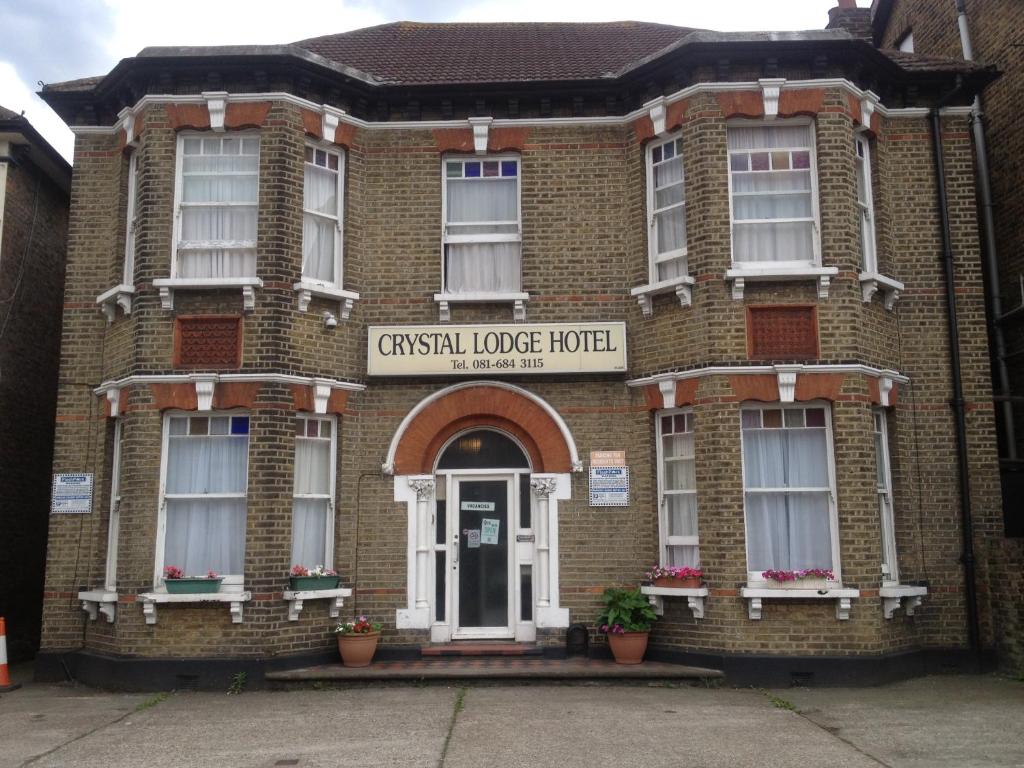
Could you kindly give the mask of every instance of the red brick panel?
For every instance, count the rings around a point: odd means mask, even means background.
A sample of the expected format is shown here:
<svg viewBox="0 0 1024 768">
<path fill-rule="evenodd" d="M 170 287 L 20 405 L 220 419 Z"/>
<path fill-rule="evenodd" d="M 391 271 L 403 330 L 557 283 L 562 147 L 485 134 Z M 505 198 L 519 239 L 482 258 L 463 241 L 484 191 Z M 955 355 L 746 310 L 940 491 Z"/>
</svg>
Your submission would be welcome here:
<svg viewBox="0 0 1024 768">
<path fill-rule="evenodd" d="M 181 368 L 238 368 L 241 363 L 241 316 L 180 316 L 175 319 L 173 366 Z"/>
<path fill-rule="evenodd" d="M 268 100 L 259 102 L 229 103 L 226 108 L 224 124 L 226 129 L 236 129 L 258 127 L 264 125 L 272 105 Z"/>
<path fill-rule="evenodd" d="M 322 138 L 322 118 L 320 114 L 308 109 L 300 109 L 304 130 L 308 134 L 317 138 Z"/>
<path fill-rule="evenodd" d="M 215 409 L 243 408 L 252 409 L 257 396 L 262 385 L 260 382 L 231 382 L 216 384 L 214 392 L 213 405 Z"/>
<path fill-rule="evenodd" d="M 819 357 L 816 308 L 812 306 L 777 305 L 773 306 L 748 306 L 747 314 L 748 355 L 751 360 L 811 360 Z"/>
<path fill-rule="evenodd" d="M 825 91 L 821 88 L 807 88 L 796 90 L 783 90 L 780 95 L 778 112 L 780 116 L 788 117 L 799 115 L 814 116 L 821 112 L 824 103 Z"/>
<path fill-rule="evenodd" d="M 845 379 L 845 374 L 837 374 L 819 373 L 811 374 L 799 373 L 796 380 L 795 401 L 807 401 L 819 399 L 834 401 L 838 399 Z"/>
<path fill-rule="evenodd" d="M 725 118 L 742 117 L 758 118 L 764 115 L 763 94 L 759 91 L 725 91 L 714 94 Z"/>
<path fill-rule="evenodd" d="M 779 396 L 777 377 L 772 374 L 737 374 L 729 376 L 730 385 L 737 400 L 742 401 L 752 400 L 766 402 L 778 402 Z"/>
<path fill-rule="evenodd" d="M 469 128 L 459 128 L 457 129 L 435 129 L 433 132 L 438 151 L 443 152 L 455 151 L 458 152 L 474 152 L 474 146 L 472 130 Z"/>
<path fill-rule="evenodd" d="M 205 104 L 168 104 L 165 108 L 169 124 L 175 131 L 187 129 L 210 129 L 209 111 Z"/>
<path fill-rule="evenodd" d="M 159 410 L 173 409 L 186 410 L 197 410 L 198 404 L 194 383 L 155 384 L 149 384 L 155 407 Z"/>
</svg>

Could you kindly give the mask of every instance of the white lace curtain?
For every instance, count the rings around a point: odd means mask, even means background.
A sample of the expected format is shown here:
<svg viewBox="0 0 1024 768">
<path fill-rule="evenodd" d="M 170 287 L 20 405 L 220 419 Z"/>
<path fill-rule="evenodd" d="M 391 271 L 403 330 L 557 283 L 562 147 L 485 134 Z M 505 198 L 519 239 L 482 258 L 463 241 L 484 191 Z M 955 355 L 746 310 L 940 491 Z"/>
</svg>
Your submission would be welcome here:
<svg viewBox="0 0 1024 768">
<path fill-rule="evenodd" d="M 304 277 L 332 284 L 338 282 L 335 274 L 338 213 L 338 171 L 306 163 L 304 178 L 303 264 L 302 273 Z"/>
<path fill-rule="evenodd" d="M 653 207 L 655 247 L 657 257 L 680 250 L 686 247 L 683 162 L 680 154 L 652 166 L 654 193 Z M 686 271 L 685 259 L 678 256 L 674 258 L 657 258 L 657 279 L 661 281 L 684 275 Z M 675 144 L 664 145 L 675 148 Z"/>
<path fill-rule="evenodd" d="M 812 135 L 810 125 L 779 125 L 772 126 L 730 127 L 728 133 L 733 204 L 733 258 L 735 262 L 814 262 L 814 232 L 810 158 Z"/>
<path fill-rule="evenodd" d="M 697 537 L 698 531 L 695 471 L 694 436 L 692 432 L 673 434 L 664 434 L 662 439 L 663 453 L 663 488 L 667 531 L 667 565 L 697 567 L 699 562 L 699 548 L 692 544 L 683 544 L 675 537 Z"/>
<path fill-rule="evenodd" d="M 743 455 L 745 475 L 748 564 L 751 571 L 832 568 L 827 437 L 824 429 L 743 429 Z"/>
<path fill-rule="evenodd" d="M 256 277 L 256 261 L 259 146 L 257 138 L 211 138 L 186 138 L 183 143 L 181 201 L 181 229 L 177 253 L 177 276 L 187 278 Z"/>
<path fill-rule="evenodd" d="M 330 439 L 297 437 L 296 442 L 292 540 L 292 563 L 311 568 L 317 565 L 327 565 L 327 541 L 330 489 Z"/>
<path fill-rule="evenodd" d="M 166 499 L 166 529 L 164 563 L 182 568 L 187 576 L 205 575 L 211 569 L 220 574 L 239 575 L 243 573 L 245 541 L 248 437 L 242 436 L 172 436 L 169 440 Z M 230 495 L 212 498 L 211 494 Z"/>
<path fill-rule="evenodd" d="M 518 236 L 518 178 L 447 180 L 447 214 L 446 231 L 449 236 L 472 235 L 485 242 L 491 236 Z M 448 291 L 454 293 L 477 292 L 516 292 L 520 290 L 520 258 L 521 246 L 519 242 L 488 242 L 450 243 L 446 245 L 447 260 L 446 271 Z"/>
</svg>

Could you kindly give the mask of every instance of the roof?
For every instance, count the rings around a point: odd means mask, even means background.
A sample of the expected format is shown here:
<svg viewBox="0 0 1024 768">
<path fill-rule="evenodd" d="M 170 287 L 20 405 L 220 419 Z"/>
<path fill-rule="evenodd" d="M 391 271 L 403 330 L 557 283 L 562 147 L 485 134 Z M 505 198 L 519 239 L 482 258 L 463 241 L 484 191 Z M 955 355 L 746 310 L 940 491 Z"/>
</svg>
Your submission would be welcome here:
<svg viewBox="0 0 1024 768">
<path fill-rule="evenodd" d="M 42 90 L 64 92 L 87 92 L 91 90 L 105 78 L 102 76 L 94 76 L 79 79 L 44 85 Z"/>
<path fill-rule="evenodd" d="M 585 80 L 609 78 L 689 36 L 695 29 L 635 21 L 599 23 L 421 23 L 404 21 L 294 42 L 294 46 L 366 73 L 380 82 L 417 85 L 467 83 Z"/>
<path fill-rule="evenodd" d="M 898 64 L 902 68 L 909 72 L 982 72 L 991 68 L 987 65 L 974 61 L 966 61 L 962 59 L 903 52 L 893 49 L 881 49 L 881 53 Z"/>
<path fill-rule="evenodd" d="M 0 120 L 12 120 L 20 117 L 20 115 L 0 105 Z"/>
<path fill-rule="evenodd" d="M 16 156 L 24 159 L 26 156 L 39 167 L 66 193 L 70 191 L 71 166 L 32 125 L 29 120 L 22 115 L 0 106 L 0 139 L 19 147 L 24 153 Z"/>
</svg>

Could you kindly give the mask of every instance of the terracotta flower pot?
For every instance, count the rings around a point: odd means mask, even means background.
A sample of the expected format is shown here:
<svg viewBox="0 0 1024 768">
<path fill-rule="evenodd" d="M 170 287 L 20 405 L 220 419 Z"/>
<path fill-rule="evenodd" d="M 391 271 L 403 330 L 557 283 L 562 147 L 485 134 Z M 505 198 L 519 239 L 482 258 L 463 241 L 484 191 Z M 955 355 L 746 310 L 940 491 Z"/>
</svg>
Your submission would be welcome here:
<svg viewBox="0 0 1024 768">
<path fill-rule="evenodd" d="M 654 580 L 654 586 L 658 587 L 675 588 L 699 588 L 701 585 L 701 577 L 689 577 L 681 579 L 667 576 L 663 576 Z"/>
<path fill-rule="evenodd" d="M 622 634 L 608 633 L 608 642 L 616 663 L 621 664 L 633 665 L 641 663 L 648 644 L 649 632 L 627 632 Z"/>
<path fill-rule="evenodd" d="M 354 633 L 337 635 L 339 651 L 342 658 L 343 665 L 347 667 L 364 667 L 369 666 L 376 650 L 380 634 L 379 632 L 371 632 L 367 633 Z"/>
</svg>

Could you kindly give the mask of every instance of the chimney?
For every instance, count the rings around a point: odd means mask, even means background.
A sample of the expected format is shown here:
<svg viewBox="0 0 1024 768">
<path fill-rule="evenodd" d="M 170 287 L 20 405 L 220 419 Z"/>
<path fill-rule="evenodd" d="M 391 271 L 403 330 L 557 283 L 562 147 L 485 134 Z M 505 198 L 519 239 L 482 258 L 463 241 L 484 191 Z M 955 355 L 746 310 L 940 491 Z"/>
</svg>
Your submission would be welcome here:
<svg viewBox="0 0 1024 768">
<path fill-rule="evenodd" d="M 858 8 L 856 0 L 837 0 L 837 5 L 828 11 L 829 21 L 825 29 L 846 29 L 852 37 L 872 40 L 871 17 L 871 12 L 869 7 Z"/>
</svg>

